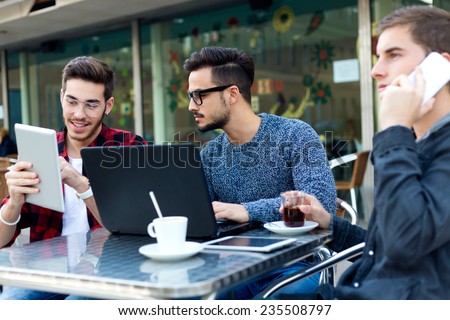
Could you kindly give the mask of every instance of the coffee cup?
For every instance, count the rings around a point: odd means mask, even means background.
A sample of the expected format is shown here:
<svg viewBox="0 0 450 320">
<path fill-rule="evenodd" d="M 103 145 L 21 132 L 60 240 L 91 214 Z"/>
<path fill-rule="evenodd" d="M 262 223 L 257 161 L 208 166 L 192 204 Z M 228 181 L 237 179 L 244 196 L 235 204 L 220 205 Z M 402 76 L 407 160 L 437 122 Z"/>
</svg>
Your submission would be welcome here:
<svg viewBox="0 0 450 320">
<path fill-rule="evenodd" d="M 161 252 L 179 252 L 183 250 L 186 239 L 187 228 L 188 218 L 183 216 L 167 216 L 169 217 L 158 218 L 154 219 L 147 227 L 148 234 L 152 237 L 157 239 L 158 247 Z"/>
<path fill-rule="evenodd" d="M 288 191 L 281 194 L 281 203 L 283 208 L 283 212 L 282 214 L 284 223 L 286 227 L 300 227 L 304 226 L 305 220 L 305 214 L 301 211 L 300 207 L 303 203 L 304 193 L 300 191 Z"/>
</svg>

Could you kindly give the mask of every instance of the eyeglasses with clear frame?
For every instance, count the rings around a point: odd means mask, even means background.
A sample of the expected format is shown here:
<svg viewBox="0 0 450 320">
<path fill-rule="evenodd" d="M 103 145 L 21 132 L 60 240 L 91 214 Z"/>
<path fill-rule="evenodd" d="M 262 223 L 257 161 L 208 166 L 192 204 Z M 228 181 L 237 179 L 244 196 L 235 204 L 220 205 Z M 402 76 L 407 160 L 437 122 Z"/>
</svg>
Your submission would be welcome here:
<svg viewBox="0 0 450 320">
<path fill-rule="evenodd" d="M 218 86 L 201 90 L 196 90 L 191 92 L 187 91 L 186 93 L 188 100 L 192 99 L 197 106 L 201 106 L 203 103 L 202 97 L 207 93 L 213 92 L 217 92 L 222 91 L 234 85 L 235 84 L 226 84 L 228 85 Z"/>
<path fill-rule="evenodd" d="M 85 114 L 90 117 L 98 117 L 103 106 L 100 102 L 92 101 L 80 101 L 74 98 L 69 97 L 65 97 L 64 99 L 64 103 L 63 107 L 69 112 L 71 113 L 75 113 L 78 109 L 81 106 Z"/>
</svg>

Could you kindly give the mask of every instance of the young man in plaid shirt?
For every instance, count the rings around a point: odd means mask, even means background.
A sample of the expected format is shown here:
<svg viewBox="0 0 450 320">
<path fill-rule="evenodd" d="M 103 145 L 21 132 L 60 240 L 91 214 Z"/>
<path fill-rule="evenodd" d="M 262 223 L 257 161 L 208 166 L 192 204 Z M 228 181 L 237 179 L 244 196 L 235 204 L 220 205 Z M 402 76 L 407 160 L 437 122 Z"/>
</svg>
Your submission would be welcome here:
<svg viewBox="0 0 450 320">
<path fill-rule="evenodd" d="M 24 202 L 26 195 L 40 192 L 36 185 L 40 181 L 36 173 L 24 170 L 32 167 L 31 163 L 18 161 L 5 176 L 7 181 L 10 196 L 2 201 L 0 212 L 0 247 L 10 246 L 20 233 L 21 229 L 30 228 L 30 242 L 37 241 L 64 235 L 69 235 L 82 232 L 101 227 L 101 221 L 88 179 L 83 173 L 80 151 L 83 147 L 98 146 L 120 146 L 146 144 L 145 140 L 141 137 L 126 131 L 109 128 L 103 124 L 103 120 L 110 112 L 114 103 L 114 98 L 112 94 L 114 87 L 114 72 L 103 62 L 91 57 L 79 57 L 70 61 L 65 67 L 62 74 L 62 88 L 60 94 L 65 127 L 63 131 L 57 133 L 57 137 L 60 160 L 61 175 L 64 191 L 65 212 L 59 212 Z M 0 298 L 5 299 L 43 299 L 66 298 L 64 295 L 11 287 L 5 289 Z"/>
</svg>

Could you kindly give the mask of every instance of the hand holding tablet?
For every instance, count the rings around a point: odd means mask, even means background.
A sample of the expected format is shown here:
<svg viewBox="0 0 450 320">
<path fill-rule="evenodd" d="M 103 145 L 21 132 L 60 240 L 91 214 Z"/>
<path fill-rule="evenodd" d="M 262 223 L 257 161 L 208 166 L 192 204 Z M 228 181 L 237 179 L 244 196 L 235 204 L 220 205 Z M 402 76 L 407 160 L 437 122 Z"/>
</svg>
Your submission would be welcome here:
<svg viewBox="0 0 450 320">
<path fill-rule="evenodd" d="M 21 124 L 15 124 L 15 129 L 19 158 L 20 161 L 26 161 L 32 163 L 33 167 L 29 171 L 37 172 L 40 182 L 37 186 L 40 190 L 37 194 L 26 194 L 26 202 L 62 212 L 64 211 L 64 202 L 60 169 L 58 148 L 57 150 L 56 132 L 54 130 Z"/>
</svg>

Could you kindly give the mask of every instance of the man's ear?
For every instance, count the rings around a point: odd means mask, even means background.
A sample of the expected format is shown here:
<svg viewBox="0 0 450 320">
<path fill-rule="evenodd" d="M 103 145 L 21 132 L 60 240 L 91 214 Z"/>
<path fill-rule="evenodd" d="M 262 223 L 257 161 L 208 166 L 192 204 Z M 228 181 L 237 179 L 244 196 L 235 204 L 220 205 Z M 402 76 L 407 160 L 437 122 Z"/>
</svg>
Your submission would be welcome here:
<svg viewBox="0 0 450 320">
<path fill-rule="evenodd" d="M 106 102 L 105 115 L 109 115 L 114 104 L 114 97 L 109 98 Z"/>
<path fill-rule="evenodd" d="M 230 104 L 234 104 L 238 99 L 240 95 L 240 92 L 238 87 L 234 85 L 233 86 L 229 88 L 230 92 Z"/>
<path fill-rule="evenodd" d="M 450 54 L 447 52 L 441 52 L 441 54 L 446 60 L 450 62 Z"/>
<path fill-rule="evenodd" d="M 62 87 L 60 90 L 60 102 L 62 107 L 63 103 L 61 102 L 63 102 L 63 98 L 64 94 Z"/>
</svg>

